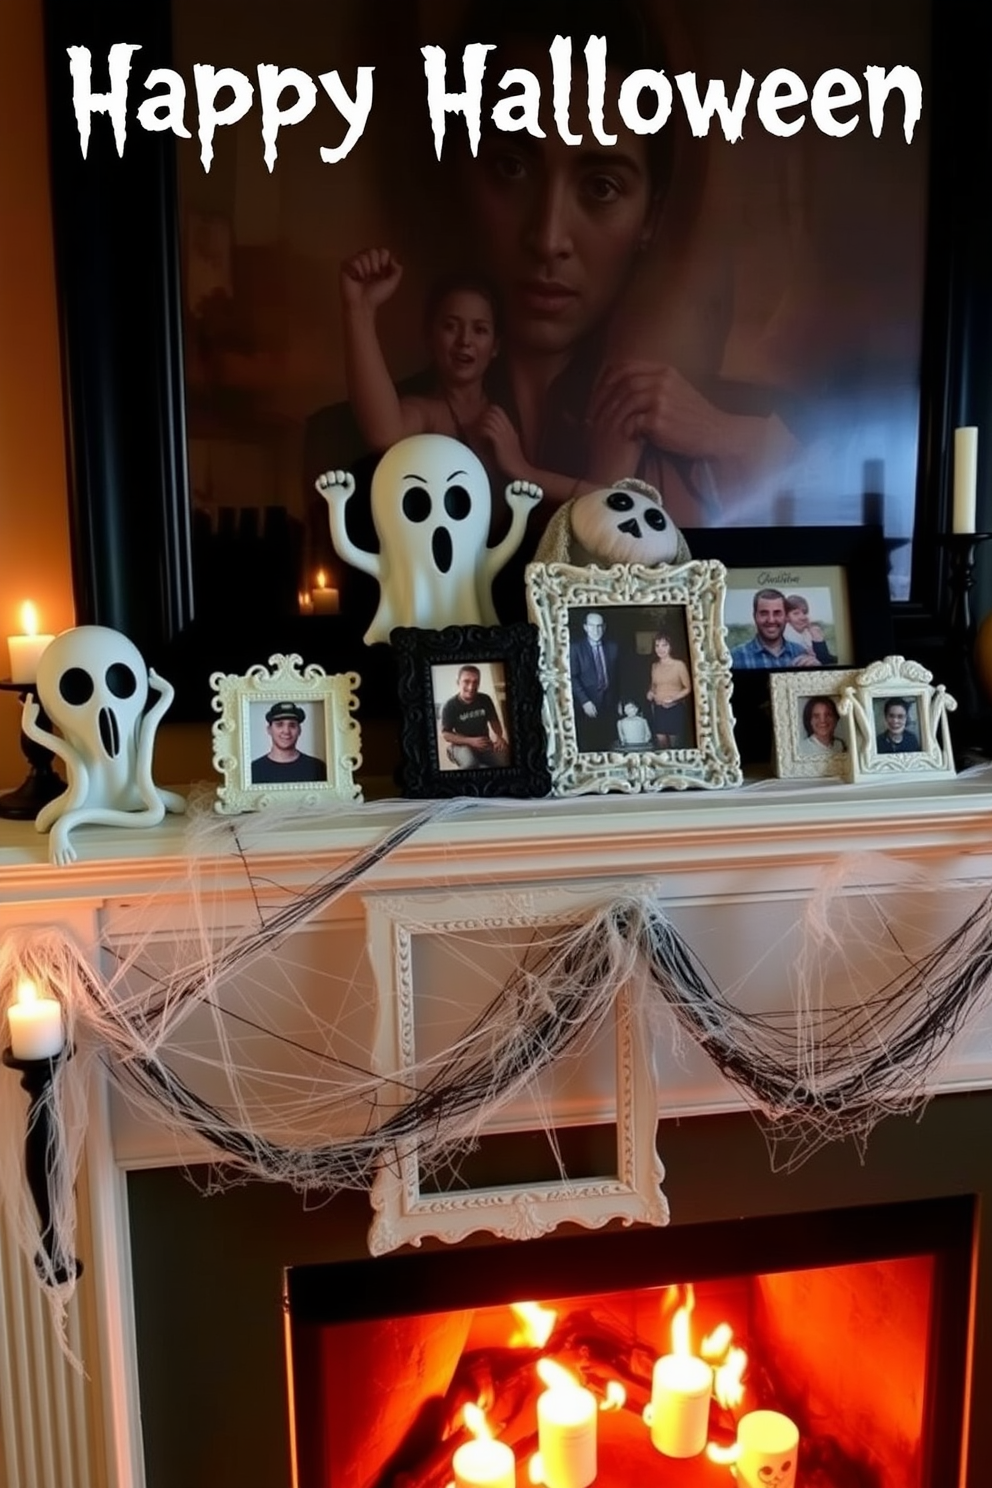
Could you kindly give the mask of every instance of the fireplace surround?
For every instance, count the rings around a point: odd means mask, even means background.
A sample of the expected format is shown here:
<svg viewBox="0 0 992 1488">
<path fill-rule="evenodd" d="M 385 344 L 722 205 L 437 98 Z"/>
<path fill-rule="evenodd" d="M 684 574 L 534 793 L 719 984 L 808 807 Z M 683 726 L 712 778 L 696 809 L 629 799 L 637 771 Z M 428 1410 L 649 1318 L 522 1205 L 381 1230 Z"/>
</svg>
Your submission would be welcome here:
<svg viewBox="0 0 992 1488">
<path fill-rule="evenodd" d="M 88 1372 L 85 1386 L 64 1371 L 23 1274 L 7 1253 L 0 1277 L 0 1306 L 20 1324 L 6 1333 L 3 1453 L 9 1484 L 34 1488 L 205 1488 L 219 1481 L 288 1488 L 289 1455 L 280 1293 L 284 1267 L 366 1256 L 368 1198 L 347 1193 L 316 1209 L 276 1186 L 253 1184 L 205 1199 L 182 1172 L 209 1157 L 136 1120 L 99 1085 L 93 1091 L 80 1251 L 87 1268 L 74 1323 Z M 369 898 L 419 893 L 443 880 L 446 892 L 569 883 L 583 888 L 650 878 L 710 962 L 716 950 L 749 962 L 853 855 L 871 892 L 901 904 L 908 874 L 937 889 L 925 937 L 954 927 L 968 898 L 992 883 L 989 781 L 971 777 L 923 790 L 781 787 L 714 798 L 670 798 L 649 802 L 573 802 L 487 807 L 407 845 L 337 906 L 316 929 L 330 956 L 362 936 Z M 691 1226 L 947 1198 L 974 1198 L 977 1219 L 969 1275 L 974 1301 L 966 1364 L 964 1470 L 934 1483 L 981 1488 L 992 1478 L 992 1417 L 970 1404 L 992 1391 L 992 1245 L 982 1220 L 992 1196 L 992 1083 L 988 1014 L 981 1013 L 934 1076 L 925 1114 L 886 1120 L 874 1131 L 863 1157 L 851 1144 L 830 1144 L 795 1172 L 773 1171 L 764 1139 L 734 1090 L 698 1064 L 662 1060 L 658 1069 L 659 1146 L 674 1223 L 648 1235 L 668 1245 Z M 72 873 L 56 873 L 31 827 L 5 826 L 0 846 L 0 911 L 4 925 L 60 924 L 94 955 L 112 956 L 152 911 L 162 941 L 179 932 L 185 911 L 181 826 L 150 834 L 86 833 Z M 316 867 L 328 872 L 382 830 L 358 812 L 351 818 L 286 827 L 259 858 L 258 871 L 290 889 Z M 217 860 L 211 886 L 226 917 L 253 909 L 238 862 Z M 789 959 L 782 949 L 762 967 L 768 1005 L 789 997 Z M 25 1475 L 28 1444 L 44 1439 L 66 1445 Z M 518 1129 L 499 1136 L 514 1154 L 531 1138 Z M 472 1237 L 455 1250 L 424 1242 L 448 1261 L 479 1243 Z M 52 1416 L 56 1397 L 71 1429 Z"/>
</svg>

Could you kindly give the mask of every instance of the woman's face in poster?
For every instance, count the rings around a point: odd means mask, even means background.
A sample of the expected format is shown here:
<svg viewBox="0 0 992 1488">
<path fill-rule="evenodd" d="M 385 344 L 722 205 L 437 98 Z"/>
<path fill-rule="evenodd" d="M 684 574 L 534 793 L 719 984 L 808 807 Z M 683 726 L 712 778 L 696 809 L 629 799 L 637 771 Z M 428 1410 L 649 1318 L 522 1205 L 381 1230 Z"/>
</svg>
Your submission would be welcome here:
<svg viewBox="0 0 992 1488">
<path fill-rule="evenodd" d="M 482 380 L 496 350 L 496 336 L 492 306 L 480 292 L 465 288 L 450 290 L 439 302 L 430 323 L 429 334 L 432 362 L 444 386 L 455 386 Z"/>
<path fill-rule="evenodd" d="M 547 51 L 531 42 L 501 46 L 491 72 L 497 79 L 507 67 L 526 67 L 540 79 L 542 94 L 540 122 L 544 137 L 490 130 L 483 134 L 477 159 L 465 158 L 462 186 L 483 261 L 500 294 L 506 337 L 512 346 L 544 354 L 566 352 L 603 321 L 627 281 L 638 254 L 652 237 L 654 201 L 647 142 L 624 127 L 614 108 L 621 75 L 607 69 L 605 131 L 618 135 L 616 145 L 602 145 L 593 138 L 585 112 L 586 79 L 581 63 L 575 66 L 573 86 L 573 129 L 584 136 L 582 145 L 569 145 L 561 138 L 553 116 L 551 71 Z"/>
</svg>

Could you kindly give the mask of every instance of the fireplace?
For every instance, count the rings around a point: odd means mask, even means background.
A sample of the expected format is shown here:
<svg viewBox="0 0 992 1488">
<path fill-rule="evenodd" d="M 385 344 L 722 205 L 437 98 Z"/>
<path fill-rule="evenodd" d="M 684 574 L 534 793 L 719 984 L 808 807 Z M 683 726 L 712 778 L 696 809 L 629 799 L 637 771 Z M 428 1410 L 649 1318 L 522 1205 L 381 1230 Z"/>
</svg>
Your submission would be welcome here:
<svg viewBox="0 0 992 1488">
<path fill-rule="evenodd" d="M 493 1434 L 514 1452 L 514 1482 L 526 1485 L 535 1451 L 557 1450 L 538 1423 L 539 1360 L 546 1359 L 595 1400 L 595 1482 L 607 1488 L 656 1479 L 677 1488 L 733 1487 L 731 1464 L 741 1416 L 771 1410 L 799 1427 L 797 1488 L 934 1488 L 959 1482 L 966 1407 L 975 1200 L 960 1197 L 647 1230 L 598 1233 L 285 1269 L 288 1350 L 295 1488 L 444 1488 L 455 1479 L 453 1457 L 474 1430 Z M 678 1402 L 653 1383 L 654 1361 L 678 1349 L 710 1360 L 705 1376 L 739 1350 L 747 1355 L 740 1396 L 703 1402 L 703 1441 L 686 1440 Z M 667 1438 L 653 1444 L 659 1411 L 677 1412 Z M 579 1483 L 558 1461 L 537 1481 Z M 533 1325 L 513 1304 L 541 1304 Z M 778 1481 L 770 1467 L 756 1482 Z"/>
</svg>

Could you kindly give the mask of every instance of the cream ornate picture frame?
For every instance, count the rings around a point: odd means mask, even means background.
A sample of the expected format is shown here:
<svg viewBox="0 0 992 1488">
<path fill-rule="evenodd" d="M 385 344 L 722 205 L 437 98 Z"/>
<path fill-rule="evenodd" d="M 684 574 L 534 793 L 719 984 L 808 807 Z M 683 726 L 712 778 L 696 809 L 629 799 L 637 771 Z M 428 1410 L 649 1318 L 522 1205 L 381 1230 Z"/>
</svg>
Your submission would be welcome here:
<svg viewBox="0 0 992 1488">
<path fill-rule="evenodd" d="M 378 1021 L 373 1067 L 391 1082 L 398 1111 L 418 1092 L 435 1092 L 451 1059 L 466 1056 L 473 1074 L 495 1051 L 490 1013 L 497 997 L 526 1023 L 529 955 L 536 943 L 546 948 L 601 905 L 602 891 L 556 889 L 505 893 L 419 893 L 399 899 L 372 895 L 366 902 L 370 958 L 378 991 Z M 578 1058 L 605 1057 L 598 1095 L 573 1096 L 567 1124 L 616 1126 L 616 1152 L 609 1171 L 570 1179 L 565 1173 L 546 1181 L 511 1180 L 494 1187 L 427 1185 L 416 1140 L 400 1136 L 380 1165 L 372 1191 L 374 1217 L 367 1242 L 374 1255 L 430 1237 L 453 1243 L 478 1230 L 513 1239 L 535 1238 L 568 1221 L 596 1229 L 613 1220 L 667 1225 L 670 1212 L 661 1185 L 665 1172 L 655 1144 L 658 1104 L 639 982 L 617 990 L 607 1019 L 564 1057 L 555 1057 L 552 1078 L 566 1081 Z M 487 1131 L 539 1131 L 546 1098 L 533 1082 L 540 1077 L 521 1068 L 501 1106 L 490 1104 L 485 1121 L 468 1105 L 451 1117 L 439 1117 L 443 1142 L 462 1155 Z M 439 976 L 430 955 L 449 959 L 461 991 L 453 996 L 449 977 Z M 599 1034 L 613 1033 L 613 1060 Z M 493 956 L 508 973 L 505 981 L 494 975 Z"/>
<path fill-rule="evenodd" d="M 210 676 L 213 709 L 220 715 L 212 726 L 213 764 L 225 781 L 216 793 L 215 810 L 223 815 L 258 810 L 280 803 L 319 804 L 322 800 L 347 801 L 362 798 L 353 776 L 361 761 L 359 724 L 353 715 L 358 706 L 357 689 L 360 679 L 356 673 L 329 675 L 317 664 L 304 667 L 300 655 L 274 654 L 266 665 L 253 665 L 245 675 L 215 673 Z"/>
<path fill-rule="evenodd" d="M 828 778 L 847 780 L 852 779 L 852 748 L 849 719 L 841 714 L 841 699 L 845 688 L 852 685 L 859 674 L 855 669 L 828 670 L 798 669 L 794 671 L 772 672 L 769 677 L 774 736 L 774 766 L 777 777 L 807 779 Z"/>
<path fill-rule="evenodd" d="M 715 788 L 740 785 L 742 778 L 730 704 L 731 673 L 723 620 L 726 567 L 716 559 L 669 566 L 616 565 L 607 569 L 559 564 L 531 564 L 525 572 L 529 614 L 539 633 L 541 683 L 544 691 L 544 720 L 554 795 L 615 791 L 633 793 L 692 787 Z"/>
<path fill-rule="evenodd" d="M 853 780 L 921 776 L 952 779 L 955 772 L 947 714 L 958 706 L 942 685 L 932 686 L 932 673 L 920 664 L 899 656 L 890 656 L 858 672 L 843 691 L 839 707 L 842 716 L 851 720 Z"/>
</svg>

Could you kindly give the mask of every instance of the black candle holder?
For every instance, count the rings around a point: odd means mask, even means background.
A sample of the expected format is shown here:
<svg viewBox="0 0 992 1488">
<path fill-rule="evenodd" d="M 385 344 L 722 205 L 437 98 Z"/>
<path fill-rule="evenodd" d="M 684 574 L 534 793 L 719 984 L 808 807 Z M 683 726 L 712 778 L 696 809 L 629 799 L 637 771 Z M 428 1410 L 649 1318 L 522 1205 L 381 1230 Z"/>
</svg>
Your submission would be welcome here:
<svg viewBox="0 0 992 1488">
<path fill-rule="evenodd" d="M 29 765 L 29 772 L 22 784 L 15 790 L 0 796 L 0 817 L 15 820 L 33 820 L 44 805 L 62 793 L 66 788 L 65 781 L 54 772 L 52 751 L 28 737 L 22 729 L 20 735 L 21 751 Z M 34 690 L 32 684 L 0 680 L 0 691 L 17 692 L 22 703 Z M 39 725 L 51 730 L 51 723 L 42 709 L 39 714 Z"/>
<path fill-rule="evenodd" d="M 935 680 L 943 683 L 959 705 L 950 722 L 960 752 L 983 757 L 987 754 L 990 731 L 990 706 L 978 684 L 974 664 L 976 629 L 971 609 L 970 594 L 975 582 L 975 554 L 979 544 L 992 538 L 992 532 L 945 534 L 940 540 L 948 555 L 948 590 L 947 621 L 944 642 L 942 675 Z"/>
<path fill-rule="evenodd" d="M 78 1278 L 84 1269 L 81 1260 L 56 1253 L 49 1185 L 50 1153 L 56 1138 L 52 1127 L 49 1094 L 56 1070 L 62 1061 L 72 1057 L 72 1048 L 68 1047 L 53 1057 L 27 1060 L 17 1058 L 9 1045 L 2 1052 L 3 1065 L 20 1073 L 22 1087 L 30 1097 L 25 1137 L 25 1173 L 39 1219 L 41 1245 L 50 1267 L 46 1266 L 40 1255 L 36 1259 L 36 1267 L 41 1278 L 60 1285 Z"/>
</svg>

